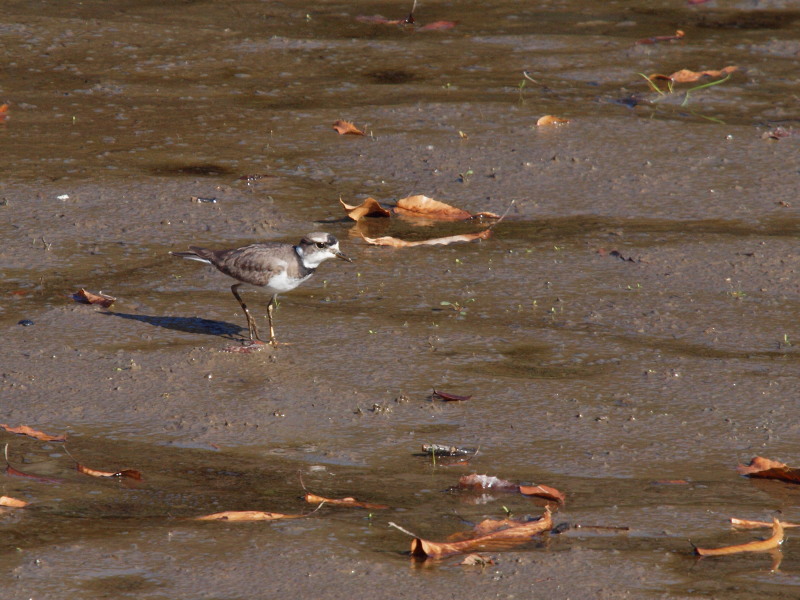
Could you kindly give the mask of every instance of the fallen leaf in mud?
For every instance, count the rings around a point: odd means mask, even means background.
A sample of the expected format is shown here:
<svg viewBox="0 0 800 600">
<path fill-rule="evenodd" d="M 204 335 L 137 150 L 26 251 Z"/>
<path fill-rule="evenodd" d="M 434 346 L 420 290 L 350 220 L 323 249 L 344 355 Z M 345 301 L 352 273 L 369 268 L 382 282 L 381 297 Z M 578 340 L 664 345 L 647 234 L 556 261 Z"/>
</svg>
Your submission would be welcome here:
<svg viewBox="0 0 800 600">
<path fill-rule="evenodd" d="M 495 561 L 491 557 L 485 556 L 478 554 L 473 553 L 466 556 L 465 555 L 464 559 L 458 564 L 468 566 L 481 566 L 494 565 Z"/>
<path fill-rule="evenodd" d="M 0 506 L 18 508 L 22 508 L 28 506 L 29 503 L 23 500 L 22 500 L 7 496 L 0 496 Z"/>
<path fill-rule="evenodd" d="M 263 521 L 302 518 L 307 515 L 289 515 L 278 513 L 259 511 L 224 511 L 194 518 L 194 520 L 215 521 Z"/>
<path fill-rule="evenodd" d="M 0 105 L 0 122 L 2 122 L 6 120 L 8 116 L 9 105 L 7 103 L 5 104 Z"/>
<path fill-rule="evenodd" d="M 96 294 L 89 292 L 82 288 L 71 296 L 77 302 L 87 304 L 94 304 L 102 306 L 104 308 L 108 308 L 115 302 L 116 298 L 100 293 L 101 294 Z"/>
<path fill-rule="evenodd" d="M 443 202 L 428 197 L 424 195 L 419 194 L 400 199 L 396 202 L 395 212 L 400 215 L 447 221 L 456 221 L 481 218 L 490 219 L 500 219 L 500 216 L 491 212 L 481 212 L 473 214 Z"/>
<path fill-rule="evenodd" d="M 340 499 L 332 499 L 323 497 L 307 492 L 305 495 L 305 500 L 307 503 L 314 504 L 325 503 L 329 505 L 339 506 L 343 506 L 373 510 L 389 509 L 390 507 L 386 505 L 372 503 L 359 501 L 352 497 L 348 497 Z"/>
<path fill-rule="evenodd" d="M 695 547 L 695 553 L 700 556 L 717 556 L 748 552 L 764 552 L 778 548 L 784 539 L 784 529 L 782 524 L 775 518 L 772 525 L 772 534 L 770 538 L 741 544 L 710 549 Z"/>
<path fill-rule="evenodd" d="M 13 427 L 6 424 L 0 424 L 0 429 L 6 430 L 7 432 L 31 437 L 41 441 L 62 442 L 66 442 L 66 434 L 59 436 L 53 436 L 31 428 L 25 425 L 22 425 L 17 427 Z"/>
<path fill-rule="evenodd" d="M 773 523 L 764 521 L 744 520 L 746 519 L 730 518 L 731 525 L 737 528 L 746 529 L 767 528 L 773 526 Z M 800 523 L 780 522 L 784 529 L 800 527 Z"/>
<path fill-rule="evenodd" d="M 794 483 L 800 483 L 800 469 L 796 468 L 792 468 L 785 464 L 758 456 L 752 459 L 748 465 L 737 465 L 737 472 L 742 475 L 755 478 L 777 479 L 783 481 Z"/>
<path fill-rule="evenodd" d="M 359 129 L 351 122 L 346 121 L 342 120 L 338 120 L 333 123 L 333 129 L 337 131 L 341 135 L 353 135 L 362 136 L 367 135 Z"/>
<path fill-rule="evenodd" d="M 435 389 L 433 391 L 433 396 L 436 396 L 446 401 L 466 401 L 472 398 L 472 395 L 466 396 L 458 395 L 439 391 Z"/>
<path fill-rule="evenodd" d="M 506 519 L 495 521 L 490 525 L 485 521 L 480 524 L 481 531 L 490 530 L 490 533 L 481 534 L 471 539 L 454 542 L 433 542 L 417 537 L 411 541 L 411 556 L 422 558 L 441 559 L 451 555 L 471 552 L 479 550 L 495 550 L 508 549 L 531 540 L 540 534 L 549 531 L 552 527 L 552 519 L 550 509 L 545 507 L 545 512 L 538 520 L 528 521 L 514 521 Z"/>
<path fill-rule="evenodd" d="M 681 30 L 677 30 L 674 35 L 660 36 L 655 36 L 641 39 L 636 41 L 635 44 L 638 45 L 654 44 L 662 42 L 669 42 L 676 41 L 681 39 L 685 36 L 685 32 Z"/>
<path fill-rule="evenodd" d="M 555 488 L 544 485 L 520 485 L 519 488 L 520 493 L 527 496 L 534 496 L 556 501 L 560 503 L 565 502 L 565 494 Z"/>
<path fill-rule="evenodd" d="M 382 207 L 374 198 L 370 197 L 357 206 L 347 204 L 340 199 L 340 203 L 346 212 L 348 217 L 356 222 L 365 217 L 390 217 L 392 212 Z"/>
<path fill-rule="evenodd" d="M 142 476 L 140 471 L 131 469 L 126 469 L 115 472 L 102 471 L 89 468 L 81 464 L 76 462 L 76 470 L 79 472 L 89 476 L 98 477 L 113 477 L 128 478 L 136 480 L 142 480 Z"/>
<path fill-rule="evenodd" d="M 389 246 L 398 248 L 419 246 L 426 245 L 446 245 L 459 242 L 469 242 L 480 239 L 486 239 L 490 237 L 491 233 L 491 229 L 487 229 L 478 233 L 457 235 L 418 241 L 408 241 L 393 237 L 387 236 L 376 238 L 370 238 L 362 235 L 363 239 L 368 243 L 372 245 L 385 246 Z"/>
<path fill-rule="evenodd" d="M 466 220 L 472 217 L 471 213 L 434 199 L 428 197 L 424 195 L 415 195 L 400 199 L 396 202 L 396 213 L 401 214 L 450 221 Z"/>
<path fill-rule="evenodd" d="M 441 31 L 448 30 L 457 26 L 457 22 L 444 20 L 439 20 L 420 27 L 419 26 L 418 31 L 433 31 L 431 30 Z"/>
<path fill-rule="evenodd" d="M 545 116 L 538 118 L 536 125 L 540 127 L 543 126 L 556 125 L 568 123 L 571 121 L 565 118 L 561 118 L 556 116 L 550 115 L 545 115 Z"/>
<path fill-rule="evenodd" d="M 465 475 L 460 478 L 458 483 L 458 487 L 464 489 L 483 490 L 488 489 L 514 492 L 519 491 L 520 486 L 518 484 L 492 476 L 485 475 L 474 474 Z"/>
<path fill-rule="evenodd" d="M 715 78 L 725 76 L 738 70 L 738 66 L 728 66 L 720 70 L 708 70 L 697 72 L 686 69 L 679 70 L 667 76 L 662 74 L 651 74 L 650 79 L 672 80 L 677 83 L 688 83 L 695 82 L 705 77 Z"/>
</svg>

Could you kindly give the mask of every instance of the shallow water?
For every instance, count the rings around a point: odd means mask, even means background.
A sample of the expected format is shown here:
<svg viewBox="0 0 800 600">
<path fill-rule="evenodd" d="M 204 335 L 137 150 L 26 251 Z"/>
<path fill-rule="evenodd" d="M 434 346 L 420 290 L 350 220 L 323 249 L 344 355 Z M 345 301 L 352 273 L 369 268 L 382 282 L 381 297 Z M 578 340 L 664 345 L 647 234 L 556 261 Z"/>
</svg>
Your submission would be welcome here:
<svg viewBox="0 0 800 600">
<path fill-rule="evenodd" d="M 62 447 L 5 434 L 11 464 L 25 472 L 64 479 L 57 484 L 3 475 L 0 493 L 32 501 L 29 510 L 0 509 L 4 539 L 0 558 L 9 597 L 153 598 L 336 597 L 363 594 L 391 598 L 542 595 L 597 598 L 794 597 L 799 579 L 790 544 L 777 574 L 767 554 L 696 561 L 687 540 L 710 546 L 750 540 L 755 534 L 729 532 L 728 517 L 798 520 L 799 492 L 787 484 L 742 479 L 732 468 L 758 454 L 795 464 L 798 288 L 798 137 L 764 139 L 771 129 L 796 127 L 797 13 L 789 2 L 708 4 L 551 2 L 523 8 L 517 2 L 419 4 L 418 24 L 454 19 L 456 28 L 435 32 L 357 22 L 359 14 L 404 18 L 409 8 L 392 3 L 163 3 L 90 1 L 77 4 L 7 2 L 2 20 L 7 65 L 0 100 L 11 105 L 0 135 L 5 166 L 0 192 L 2 368 L 0 422 L 69 434 L 67 448 L 79 461 L 98 469 L 138 468 L 146 475 L 141 484 L 92 479 L 75 472 Z M 333 232 L 356 263 L 323 264 L 314 280 L 281 298 L 276 325 L 283 347 L 254 354 L 226 353 L 246 331 L 227 278 L 198 264 L 177 262 L 167 252 L 195 244 L 222 247 L 274 239 L 293 242 L 312 229 Z M 483 497 L 444 492 L 471 471 L 554 486 L 568 494 L 555 522 L 630 527 L 626 534 L 568 532 L 494 557 L 497 565 L 467 570 L 452 559 L 433 566 L 408 562 L 408 538 L 386 525 L 390 520 L 431 539 L 442 539 L 484 515 L 541 513 L 542 502 L 507 494 Z M 486 242 L 398 250 L 366 245 L 360 234 L 423 238 L 478 230 L 475 224 L 420 225 L 397 219 L 356 225 L 345 219 L 337 198 L 353 204 L 370 195 L 385 203 L 419 192 L 473 211 L 509 212 Z M 304 514 L 303 486 L 326 497 L 354 496 L 393 507 L 372 513 L 324 507 L 308 518 L 274 523 L 195 523 L 188 517 L 237 508 Z M 721 68 L 739 66 L 728 82 L 705 89 L 657 95 L 638 74 Z M 424 442 L 481 448 L 468 467 L 447 467 L 416 456 Z M 75 304 L 68 296 L 81 287 L 118 297 L 109 310 Z M 353 120 L 371 135 L 339 137 L 330 127 L 336 119 Z M 430 399 L 433 388 L 473 396 L 461 404 Z M 687 32 L 679 43 L 635 44 L 639 39 L 676 32 Z M 244 298 L 263 320 L 267 297 L 250 289 Z M 563 127 L 535 128 L 544 113 L 572 119 Z"/>
</svg>

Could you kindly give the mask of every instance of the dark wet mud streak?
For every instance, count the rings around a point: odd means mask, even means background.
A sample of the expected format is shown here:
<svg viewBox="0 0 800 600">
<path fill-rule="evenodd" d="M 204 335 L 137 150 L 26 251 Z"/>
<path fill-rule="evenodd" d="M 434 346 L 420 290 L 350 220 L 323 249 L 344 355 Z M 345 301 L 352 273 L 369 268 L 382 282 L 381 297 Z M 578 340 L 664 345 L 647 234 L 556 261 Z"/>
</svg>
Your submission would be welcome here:
<svg viewBox="0 0 800 600">
<path fill-rule="evenodd" d="M 143 482 L 93 478 L 77 472 L 63 445 L 0 432 L 14 469 L 61 482 L 0 474 L 0 494 L 30 501 L 26 509 L 0 508 L 0 559 L 4 598 L 321 598 L 500 598 L 794 598 L 800 578 L 800 561 L 789 532 L 779 573 L 768 554 L 694 559 L 689 541 L 711 547 L 750 541 L 760 532 L 731 532 L 727 518 L 800 520 L 800 487 L 739 477 L 733 468 L 758 454 L 798 466 L 800 343 L 797 237 L 800 232 L 800 125 L 797 110 L 798 13 L 794 3 L 564 2 L 417 3 L 414 27 L 360 22 L 359 15 L 405 19 L 411 6 L 387 2 L 46 2 L 5 2 L 0 23 L 4 49 L 0 133 L 0 423 L 68 435 L 66 450 L 83 464 L 101 470 L 139 469 Z M 294 241 L 309 231 L 330 231 L 355 263 L 328 262 L 303 286 L 279 297 L 276 326 L 282 347 L 249 354 L 221 352 L 246 338 L 245 320 L 219 272 L 168 256 L 193 245 L 224 249 L 258 241 Z M 469 495 L 445 492 L 470 471 L 555 487 L 568 497 L 554 522 L 626 528 L 630 531 L 571 529 L 505 552 L 488 551 L 496 565 L 461 568 L 458 558 L 421 566 L 408 560 L 409 537 L 388 526 L 389 520 L 438 542 L 486 516 L 542 514 L 542 501 L 513 494 Z M 359 228 L 345 218 L 337 200 L 357 204 L 370 195 L 385 205 L 417 192 L 472 211 L 510 212 L 489 240 L 468 244 L 398 249 L 368 246 L 360 234 L 421 239 L 477 231 L 481 225 L 375 220 Z M 207 523 L 189 518 L 232 509 L 307 514 L 302 487 L 328 498 L 354 497 L 393 508 L 373 511 L 323 507 L 307 518 L 267 523 Z M 739 67 L 726 82 L 692 90 L 709 79 L 657 93 L 641 75 L 721 69 Z M 418 455 L 424 443 L 480 449 L 467 466 L 445 466 Z M 80 287 L 118 298 L 108 309 L 73 302 Z M 264 328 L 268 295 L 249 289 L 247 305 Z M 331 127 L 338 118 L 354 122 L 367 136 L 339 136 Z M 675 42 L 635 43 L 679 30 L 686 34 Z M 461 403 L 432 398 L 432 389 L 472 398 Z M 536 127 L 544 114 L 567 118 L 567 125 Z M 421 30 L 436 21 L 456 21 L 449 30 Z"/>
</svg>

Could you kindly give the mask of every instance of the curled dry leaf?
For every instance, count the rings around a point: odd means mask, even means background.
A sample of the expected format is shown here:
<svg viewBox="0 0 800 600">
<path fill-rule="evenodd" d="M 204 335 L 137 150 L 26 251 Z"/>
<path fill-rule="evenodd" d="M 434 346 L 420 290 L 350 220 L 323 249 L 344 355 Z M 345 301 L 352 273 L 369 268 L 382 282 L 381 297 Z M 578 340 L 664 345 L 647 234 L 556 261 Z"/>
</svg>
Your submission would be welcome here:
<svg viewBox="0 0 800 600">
<path fill-rule="evenodd" d="M 416 537 L 412 540 L 411 547 L 412 556 L 423 558 L 439 559 L 456 554 L 472 552 L 480 550 L 499 550 L 513 547 L 527 542 L 552 528 L 552 519 L 550 509 L 546 508 L 544 514 L 537 520 L 524 522 L 510 521 L 515 525 L 510 525 L 508 520 L 502 520 L 498 527 L 483 535 L 479 535 L 471 539 L 454 542 L 433 542 Z"/>
<path fill-rule="evenodd" d="M 7 496 L 0 496 L 0 506 L 18 508 L 22 508 L 27 507 L 29 503 L 23 500 L 22 500 Z"/>
<path fill-rule="evenodd" d="M 800 469 L 796 468 L 792 468 L 783 463 L 762 457 L 758 456 L 752 459 L 748 465 L 737 465 L 737 471 L 741 474 L 749 477 L 758 478 L 777 479 L 783 481 L 794 483 L 800 483 Z"/>
<path fill-rule="evenodd" d="M 555 488 L 544 485 L 520 485 L 519 488 L 520 493 L 527 496 L 534 496 L 556 501 L 560 503 L 565 503 L 565 494 Z"/>
<path fill-rule="evenodd" d="M 500 216 L 491 212 L 481 212 L 473 214 L 461 209 L 424 195 L 419 194 L 400 199 L 396 202 L 395 212 L 400 215 L 428 219 L 447 221 L 456 221 L 480 218 L 489 219 L 499 219 Z"/>
<path fill-rule="evenodd" d="M 465 220 L 472 217 L 471 213 L 434 199 L 421 194 L 407 197 L 398 200 L 396 206 L 396 213 L 411 216 L 418 216 L 426 218 L 434 218 L 439 220 L 452 221 Z"/>
<path fill-rule="evenodd" d="M 746 519 L 731 518 L 730 520 L 733 527 L 744 529 L 752 529 L 773 527 L 773 523 L 764 521 L 744 520 Z M 800 524 L 788 522 L 780 522 L 784 529 L 800 527 Z"/>
<path fill-rule="evenodd" d="M 333 123 L 333 129 L 337 131 L 341 135 L 354 135 L 363 136 L 366 134 L 356 127 L 352 122 L 342 120 L 338 120 Z"/>
<path fill-rule="evenodd" d="M 96 294 L 89 292 L 82 288 L 71 296 L 77 302 L 87 304 L 93 304 L 102 306 L 104 308 L 108 308 L 115 302 L 116 298 L 100 293 L 101 294 Z"/>
<path fill-rule="evenodd" d="M 356 222 L 365 217 L 390 217 L 392 212 L 382 207 L 374 198 L 369 197 L 361 204 L 357 206 L 347 204 L 340 199 L 340 203 L 346 212 L 348 217 Z"/>
<path fill-rule="evenodd" d="M 477 240 L 485 240 L 491 236 L 491 229 L 487 229 L 477 233 L 457 235 L 418 241 L 408 241 L 393 237 L 387 236 L 376 238 L 370 238 L 362 235 L 363 239 L 371 245 L 388 246 L 399 248 L 429 245 L 446 245 L 459 242 L 469 242 Z"/>
<path fill-rule="evenodd" d="M 542 126 L 557 125 L 562 124 L 569 123 L 569 119 L 559 117 L 551 115 L 546 115 L 539 118 L 537 121 L 536 125 L 540 127 Z"/>
<path fill-rule="evenodd" d="M 226 511 L 193 518 L 194 520 L 215 521 L 267 521 L 285 519 L 303 518 L 306 515 L 289 515 L 278 513 L 259 511 Z"/>
<path fill-rule="evenodd" d="M 142 480 L 142 476 L 140 471 L 132 469 L 126 469 L 115 472 L 109 472 L 92 469 L 76 462 L 76 470 L 79 472 L 89 476 L 98 477 L 111 477 L 128 478 L 136 480 Z"/>
<path fill-rule="evenodd" d="M 41 441 L 60 442 L 66 441 L 66 434 L 59 436 L 53 436 L 31 428 L 25 425 L 22 425 L 17 427 L 13 427 L 6 424 L 0 424 L 0 429 L 3 429 L 11 433 L 28 436 Z"/>
<path fill-rule="evenodd" d="M 343 506 L 373 510 L 389 509 L 390 507 L 386 505 L 359 501 L 353 497 L 349 497 L 338 499 L 333 499 L 322 497 L 312 493 L 305 493 L 305 502 L 312 504 L 317 504 L 324 503 L 336 506 Z"/>
<path fill-rule="evenodd" d="M 716 556 L 747 552 L 762 552 L 772 550 L 778 548 L 784 539 L 784 531 L 783 524 L 776 519 L 773 519 L 772 528 L 772 535 L 767 539 L 713 549 L 701 548 L 695 548 L 695 553 L 700 556 Z"/>
<path fill-rule="evenodd" d="M 678 83 L 688 83 L 695 82 L 705 77 L 709 77 L 713 78 L 726 76 L 738 70 L 738 66 L 728 66 L 720 70 L 708 70 L 697 72 L 686 69 L 679 70 L 670 75 L 654 74 L 650 74 L 650 79 L 669 80 Z"/>
</svg>

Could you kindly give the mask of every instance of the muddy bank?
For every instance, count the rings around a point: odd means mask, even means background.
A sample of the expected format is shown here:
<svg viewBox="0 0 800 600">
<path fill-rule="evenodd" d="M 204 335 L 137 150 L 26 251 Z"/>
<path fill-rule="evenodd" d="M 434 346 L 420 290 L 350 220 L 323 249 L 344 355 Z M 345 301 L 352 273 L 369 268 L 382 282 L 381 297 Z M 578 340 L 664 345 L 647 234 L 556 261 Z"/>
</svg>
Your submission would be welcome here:
<svg viewBox="0 0 800 600">
<path fill-rule="evenodd" d="M 798 138 L 765 139 L 777 126 L 794 127 L 795 15 L 780 2 L 761 12 L 741 6 L 600 8 L 578 2 L 529 9 L 506 3 L 420 7 L 419 20 L 457 19 L 453 30 L 427 32 L 358 23 L 356 15 L 406 11 L 385 3 L 357 6 L 323 2 L 316 6 L 194 3 L 179 11 L 156 4 L 90 3 L 33 13 L 27 3 L 11 4 L 2 27 L 15 42 L 1 99 L 11 106 L 0 131 L 6 165 L 0 192 L 2 368 L 0 422 L 69 433 L 68 451 L 99 468 L 137 467 L 146 477 L 137 486 L 87 478 L 75 472 L 64 448 L 2 433 L 12 464 L 25 471 L 64 480 L 57 484 L 3 475 L 0 493 L 30 500 L 31 509 L 0 512 L 5 538 L 0 559 L 12 597 L 220 598 L 359 595 L 366 585 L 379 597 L 546 594 L 557 597 L 749 597 L 755 592 L 792 597 L 798 561 L 788 546 L 779 574 L 769 574 L 769 556 L 695 561 L 687 539 L 720 546 L 743 538 L 728 531 L 727 517 L 799 519 L 797 491 L 783 483 L 743 480 L 732 467 L 758 453 L 796 464 L 797 324 Z M 193 244 L 227 248 L 260 240 L 294 241 L 314 229 L 336 234 L 355 264 L 324 264 L 310 282 L 281 298 L 275 325 L 286 346 L 251 354 L 222 352 L 246 335 L 244 318 L 221 274 L 168 256 Z M 627 535 L 554 535 L 510 552 L 491 553 L 498 564 L 484 569 L 410 563 L 407 537 L 386 525 L 390 520 L 436 540 L 466 527 L 458 520 L 541 512 L 541 502 L 507 494 L 475 500 L 443 491 L 471 470 L 556 486 L 568 495 L 556 521 L 631 528 Z M 425 193 L 473 211 L 511 212 L 483 243 L 397 250 L 367 246 L 360 233 L 418 238 L 476 230 L 468 225 L 375 221 L 362 230 L 346 219 L 337 202 L 373 196 L 387 205 L 410 193 Z M 301 514 L 303 485 L 327 496 L 354 495 L 393 507 L 377 514 L 324 508 L 307 519 L 279 523 L 193 523 L 186 518 L 220 510 L 255 509 Z M 659 96 L 636 74 L 729 66 L 741 68 L 728 81 L 708 89 Z M 412 455 L 428 442 L 481 447 L 469 467 L 444 467 Z M 75 303 L 68 296 L 82 286 L 119 298 L 109 310 Z M 371 135 L 341 138 L 329 126 L 339 117 L 354 120 Z M 681 27 L 687 35 L 678 43 L 636 45 L 637 40 Z M 429 398 L 433 387 L 472 396 L 466 403 L 445 403 Z M 571 118 L 570 124 L 547 129 L 533 126 L 547 113 Z M 268 297 L 250 289 L 244 296 L 263 320 Z"/>
</svg>

